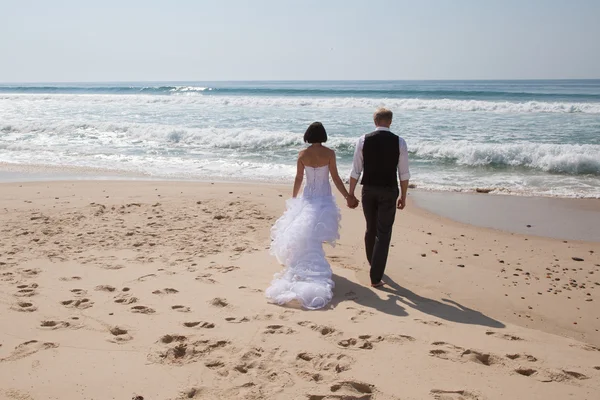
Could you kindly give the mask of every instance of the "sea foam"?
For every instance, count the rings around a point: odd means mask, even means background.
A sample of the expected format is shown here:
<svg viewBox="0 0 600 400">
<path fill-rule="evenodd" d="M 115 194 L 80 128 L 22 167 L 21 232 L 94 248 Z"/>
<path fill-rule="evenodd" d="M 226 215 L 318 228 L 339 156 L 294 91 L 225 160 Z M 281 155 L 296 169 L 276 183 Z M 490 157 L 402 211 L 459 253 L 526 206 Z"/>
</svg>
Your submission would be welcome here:
<svg viewBox="0 0 600 400">
<path fill-rule="evenodd" d="M 154 103 L 161 103 L 175 105 L 193 105 L 211 107 L 222 107 L 237 108 L 241 107 L 262 108 L 278 107 L 291 108 L 340 109 L 348 108 L 353 109 L 366 109 L 371 110 L 381 106 L 385 106 L 395 110 L 430 111 L 480 112 L 499 113 L 553 113 L 570 114 L 574 113 L 591 114 L 600 114 L 600 103 L 572 102 L 547 102 L 535 101 L 519 102 L 497 101 L 441 99 L 410 99 L 337 97 L 331 98 L 289 97 L 231 96 L 207 96 L 201 95 L 187 96 L 191 92 L 202 92 L 207 88 L 182 88 L 176 89 L 181 96 L 120 95 L 106 94 L 83 94 L 79 95 L 69 94 L 0 94 L 0 100 L 15 100 L 20 99 L 29 103 L 42 102 L 80 102 L 84 97 L 87 102 L 100 104 L 118 101 L 133 106 Z"/>
<path fill-rule="evenodd" d="M 421 159 L 440 160 L 465 166 L 514 167 L 536 169 L 547 172 L 574 175 L 600 175 L 600 145 L 550 144 L 522 143 L 475 143 L 464 141 L 448 141 L 435 143 L 427 142 L 415 143 L 411 144 L 411 150 L 415 156 Z"/>
</svg>

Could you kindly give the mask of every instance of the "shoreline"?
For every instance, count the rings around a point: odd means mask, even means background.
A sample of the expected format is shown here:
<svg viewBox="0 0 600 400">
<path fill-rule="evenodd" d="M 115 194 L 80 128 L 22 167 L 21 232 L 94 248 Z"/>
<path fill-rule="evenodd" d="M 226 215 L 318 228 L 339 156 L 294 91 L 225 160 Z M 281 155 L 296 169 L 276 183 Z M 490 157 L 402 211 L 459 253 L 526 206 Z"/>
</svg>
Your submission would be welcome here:
<svg viewBox="0 0 600 400">
<path fill-rule="evenodd" d="M 557 197 L 530 195 L 518 195 L 499 193 L 484 193 L 432 190 L 418 188 L 409 189 L 409 199 L 413 205 L 434 215 L 468 225 L 516 234 L 523 234 L 556 239 L 590 242 L 600 242 L 600 231 L 595 227 L 600 226 L 600 201 L 594 198 Z M 35 166 L 28 170 L 10 171 L 6 164 L 0 163 L 0 185 L 70 182 L 143 182 L 193 184 L 223 184 L 227 185 L 291 187 L 291 184 L 284 182 L 268 182 L 247 180 L 159 178 L 122 173 L 109 170 L 54 167 L 49 172 L 47 167 Z M 22 179 L 23 173 L 30 174 L 30 179 Z"/>
<path fill-rule="evenodd" d="M 205 183 L 217 182 L 224 183 L 242 183 L 274 185 L 292 185 L 294 180 L 285 178 L 277 179 L 268 178 L 240 179 L 225 177 L 188 177 L 161 175 L 152 175 L 147 173 L 124 170 L 92 167 L 72 166 L 61 166 L 37 164 L 23 164 L 0 162 L 0 183 L 34 182 L 39 181 L 47 182 L 52 181 L 110 180 L 188 182 Z M 499 196 L 531 198 L 576 199 L 600 200 L 600 196 L 594 195 L 585 196 L 578 194 L 569 195 L 555 194 L 550 194 L 546 191 L 540 192 L 513 191 L 505 188 L 492 188 L 476 187 L 459 189 L 450 187 L 446 189 L 438 187 L 428 187 L 418 183 L 410 183 L 416 186 L 408 191 L 414 191 L 432 193 L 463 194 L 477 194 L 491 196 Z M 348 180 L 344 177 L 344 182 L 348 185 Z"/>
</svg>

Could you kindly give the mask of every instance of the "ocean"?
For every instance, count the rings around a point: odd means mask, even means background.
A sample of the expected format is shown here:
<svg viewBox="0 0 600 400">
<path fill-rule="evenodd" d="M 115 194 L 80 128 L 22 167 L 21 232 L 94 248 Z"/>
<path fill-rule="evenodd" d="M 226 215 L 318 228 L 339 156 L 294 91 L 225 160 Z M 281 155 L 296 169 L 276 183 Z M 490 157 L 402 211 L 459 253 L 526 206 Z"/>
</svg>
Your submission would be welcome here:
<svg viewBox="0 0 600 400">
<path fill-rule="evenodd" d="M 482 188 L 505 194 L 600 198 L 600 80 L 536 80 L 532 81 L 328 81 L 306 82 L 176 82 L 49 84 L 0 84 L 0 163 L 21 166 L 63 167 L 110 171 L 156 179 L 257 181 L 279 183 L 292 182 L 297 152 L 305 146 L 301 138 L 307 126 L 314 121 L 322 121 L 329 135 L 328 145 L 337 151 L 340 175 L 348 177 L 356 141 L 359 136 L 373 130 L 372 113 L 379 106 L 386 106 L 394 111 L 393 131 L 406 139 L 409 148 L 412 182 L 422 189 L 450 191 L 471 191 Z"/>
</svg>

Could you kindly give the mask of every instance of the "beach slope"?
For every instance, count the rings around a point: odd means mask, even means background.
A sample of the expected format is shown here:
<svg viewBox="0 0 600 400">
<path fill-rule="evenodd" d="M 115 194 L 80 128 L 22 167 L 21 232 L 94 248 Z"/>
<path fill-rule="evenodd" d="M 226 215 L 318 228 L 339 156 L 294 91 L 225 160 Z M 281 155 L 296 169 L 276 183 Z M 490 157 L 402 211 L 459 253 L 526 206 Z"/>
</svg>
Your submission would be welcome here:
<svg viewBox="0 0 600 400">
<path fill-rule="evenodd" d="M 270 226 L 282 214 L 289 187 L 249 184 L 157 182 L 65 181 L 0 184 L 0 399 L 146 399 L 534 399 L 595 399 L 600 389 L 600 243 L 536 237 L 465 225 L 420 209 L 412 202 L 397 217 L 387 271 L 388 288 L 371 290 L 362 245 L 364 223 L 361 211 L 344 209 L 340 242 L 327 250 L 336 283 L 334 300 L 328 309 L 312 312 L 266 303 L 264 291 L 280 267 L 268 251 Z"/>
</svg>

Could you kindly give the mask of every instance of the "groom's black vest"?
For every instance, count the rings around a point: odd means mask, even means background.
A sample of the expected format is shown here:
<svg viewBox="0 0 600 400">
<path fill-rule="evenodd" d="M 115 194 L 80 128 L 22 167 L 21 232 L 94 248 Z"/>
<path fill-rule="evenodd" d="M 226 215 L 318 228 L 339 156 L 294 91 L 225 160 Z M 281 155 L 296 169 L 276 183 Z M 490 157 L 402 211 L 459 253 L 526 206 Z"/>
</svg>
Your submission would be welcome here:
<svg viewBox="0 0 600 400">
<path fill-rule="evenodd" d="M 397 170 L 399 159 L 399 137 L 391 132 L 383 130 L 378 130 L 366 135 L 363 148 L 363 162 L 364 168 L 363 177 L 361 183 L 367 186 L 394 187 L 398 187 L 397 174 Z"/>
</svg>

